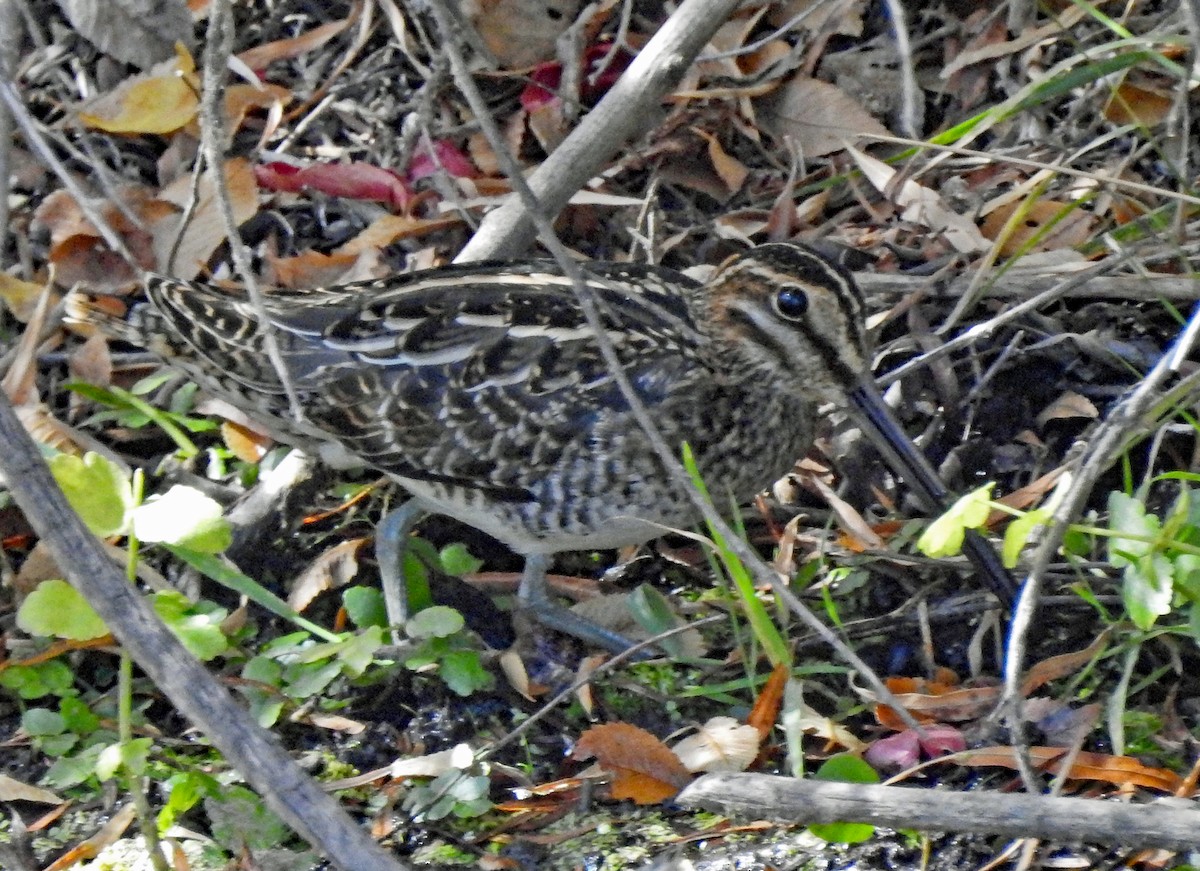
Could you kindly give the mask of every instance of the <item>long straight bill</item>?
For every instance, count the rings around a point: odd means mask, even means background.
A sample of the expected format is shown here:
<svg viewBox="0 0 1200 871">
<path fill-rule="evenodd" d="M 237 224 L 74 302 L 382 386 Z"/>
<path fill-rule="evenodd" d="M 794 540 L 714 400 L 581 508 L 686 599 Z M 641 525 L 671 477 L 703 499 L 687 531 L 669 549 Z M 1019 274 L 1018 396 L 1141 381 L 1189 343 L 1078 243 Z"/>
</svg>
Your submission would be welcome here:
<svg viewBox="0 0 1200 871">
<path fill-rule="evenodd" d="M 914 489 L 927 511 L 939 515 L 950 507 L 950 494 L 927 459 L 916 447 L 892 415 L 876 385 L 872 382 L 864 381 L 849 394 L 858 422 L 895 472 Z M 1012 578 L 1001 562 L 993 547 L 974 530 L 968 530 L 963 549 L 974 566 L 984 577 L 988 585 L 1006 607 L 1011 606 L 1015 595 L 1016 587 Z"/>
</svg>

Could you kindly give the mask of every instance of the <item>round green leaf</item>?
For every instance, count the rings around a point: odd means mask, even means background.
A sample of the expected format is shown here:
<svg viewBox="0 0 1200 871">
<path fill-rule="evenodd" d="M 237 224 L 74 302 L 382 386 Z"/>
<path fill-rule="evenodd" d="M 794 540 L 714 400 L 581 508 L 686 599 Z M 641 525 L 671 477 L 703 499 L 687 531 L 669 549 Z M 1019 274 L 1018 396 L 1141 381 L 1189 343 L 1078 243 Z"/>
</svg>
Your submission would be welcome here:
<svg viewBox="0 0 1200 871">
<path fill-rule="evenodd" d="M 17 624 L 24 631 L 32 635 L 46 636 L 78 641 L 83 641 L 100 637 L 108 633 L 108 629 L 87 601 L 67 581 L 55 579 L 42 582 L 23 602 L 17 614 Z"/>
</svg>

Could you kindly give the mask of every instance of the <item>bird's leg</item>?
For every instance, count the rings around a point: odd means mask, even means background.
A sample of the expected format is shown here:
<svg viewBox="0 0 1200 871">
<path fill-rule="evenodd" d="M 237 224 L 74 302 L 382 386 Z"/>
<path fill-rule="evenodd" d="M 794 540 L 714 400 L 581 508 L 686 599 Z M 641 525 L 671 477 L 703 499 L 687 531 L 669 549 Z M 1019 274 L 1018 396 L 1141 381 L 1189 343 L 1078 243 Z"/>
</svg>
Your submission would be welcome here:
<svg viewBox="0 0 1200 871">
<path fill-rule="evenodd" d="M 403 573 L 403 559 L 408 538 L 417 524 L 427 512 L 417 500 L 411 499 L 397 508 L 387 513 L 377 526 L 375 547 L 388 622 L 391 629 L 393 643 L 400 644 L 402 627 L 409 617 L 408 610 L 407 583 Z M 534 554 L 527 557 L 518 592 L 519 603 L 538 623 L 596 646 L 618 653 L 628 650 L 635 642 L 582 617 L 551 601 L 546 589 L 546 577 L 549 559 L 545 554 Z"/>
<path fill-rule="evenodd" d="M 403 569 L 403 557 L 409 535 L 426 512 L 416 499 L 410 499 L 398 508 L 389 511 L 381 520 L 376 529 L 375 549 L 380 575 L 386 612 L 394 644 L 400 644 L 402 628 L 408 618 L 408 606 L 407 587 Z"/>
<path fill-rule="evenodd" d="M 538 622 L 552 629 L 572 636 L 592 645 L 617 653 L 623 653 L 634 645 L 633 641 L 620 634 L 584 618 L 568 609 L 551 601 L 547 591 L 547 571 L 550 559 L 546 554 L 527 554 L 518 593 L 519 604 Z"/>
</svg>

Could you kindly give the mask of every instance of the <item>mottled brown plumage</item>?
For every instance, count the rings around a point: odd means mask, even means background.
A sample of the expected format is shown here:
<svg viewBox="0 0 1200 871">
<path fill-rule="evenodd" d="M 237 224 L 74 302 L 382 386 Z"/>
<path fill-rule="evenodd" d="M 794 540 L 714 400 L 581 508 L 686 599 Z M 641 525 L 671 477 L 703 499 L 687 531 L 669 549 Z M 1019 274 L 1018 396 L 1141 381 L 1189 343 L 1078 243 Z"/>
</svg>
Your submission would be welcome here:
<svg viewBox="0 0 1200 871">
<path fill-rule="evenodd" d="M 454 266 L 328 289 L 269 293 L 266 324 L 245 298 L 207 285 L 151 276 L 146 280 L 147 298 L 118 319 L 77 299 L 71 315 L 151 351 L 288 442 L 326 454 L 341 453 L 388 473 L 408 488 L 422 509 L 454 516 L 494 536 L 525 557 L 638 543 L 696 519 L 692 505 L 653 453 L 606 364 L 567 277 L 551 262 L 527 261 Z M 816 406 L 825 401 L 879 405 L 870 379 L 862 297 L 848 274 L 805 247 L 781 243 L 761 246 L 730 261 L 705 285 L 665 268 L 603 263 L 582 266 L 609 338 L 631 382 L 670 445 L 689 442 L 709 484 L 744 501 L 787 471 L 811 444 Z M 304 415 L 293 419 L 282 382 L 263 349 L 266 330 L 274 332 Z M 536 599 L 542 590 L 529 578 L 525 592 Z M 916 454 L 905 442 L 901 464 Z M 903 440 L 898 428 L 881 438 Z"/>
</svg>

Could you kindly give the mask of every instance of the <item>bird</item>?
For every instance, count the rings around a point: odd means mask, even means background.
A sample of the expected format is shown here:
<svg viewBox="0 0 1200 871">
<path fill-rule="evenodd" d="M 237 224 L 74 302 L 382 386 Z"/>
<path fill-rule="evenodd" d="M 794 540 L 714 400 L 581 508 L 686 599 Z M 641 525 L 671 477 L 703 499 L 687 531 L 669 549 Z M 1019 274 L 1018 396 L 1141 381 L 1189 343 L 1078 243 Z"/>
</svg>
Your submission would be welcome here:
<svg viewBox="0 0 1200 871">
<path fill-rule="evenodd" d="M 629 643 L 550 602 L 544 576 L 555 553 L 638 545 L 699 519 L 691 499 L 654 451 L 605 357 L 571 279 L 552 261 L 528 259 L 452 265 L 326 288 L 270 291 L 256 307 L 243 292 L 147 273 L 144 298 L 120 314 L 79 292 L 68 302 L 68 319 L 141 347 L 237 408 L 277 439 L 345 464 L 349 460 L 382 471 L 402 485 L 411 499 L 379 526 L 376 547 L 390 622 L 406 617 L 399 561 L 408 535 L 425 513 L 445 514 L 485 532 L 526 560 L 518 597 L 545 624 L 615 650 Z M 863 294 L 847 270 L 804 244 L 777 241 L 748 249 L 719 266 L 706 282 L 662 266 L 609 262 L 580 264 L 604 333 L 633 390 L 672 449 L 688 443 L 703 479 L 743 503 L 791 470 L 812 443 L 820 407 L 847 409 L 930 511 L 945 510 L 950 494 L 892 415 L 873 380 Z M 1012 582 L 987 541 L 972 535 L 965 550 L 1002 600 L 1011 603 Z M 265 351 L 272 333 L 297 404 Z"/>
</svg>

